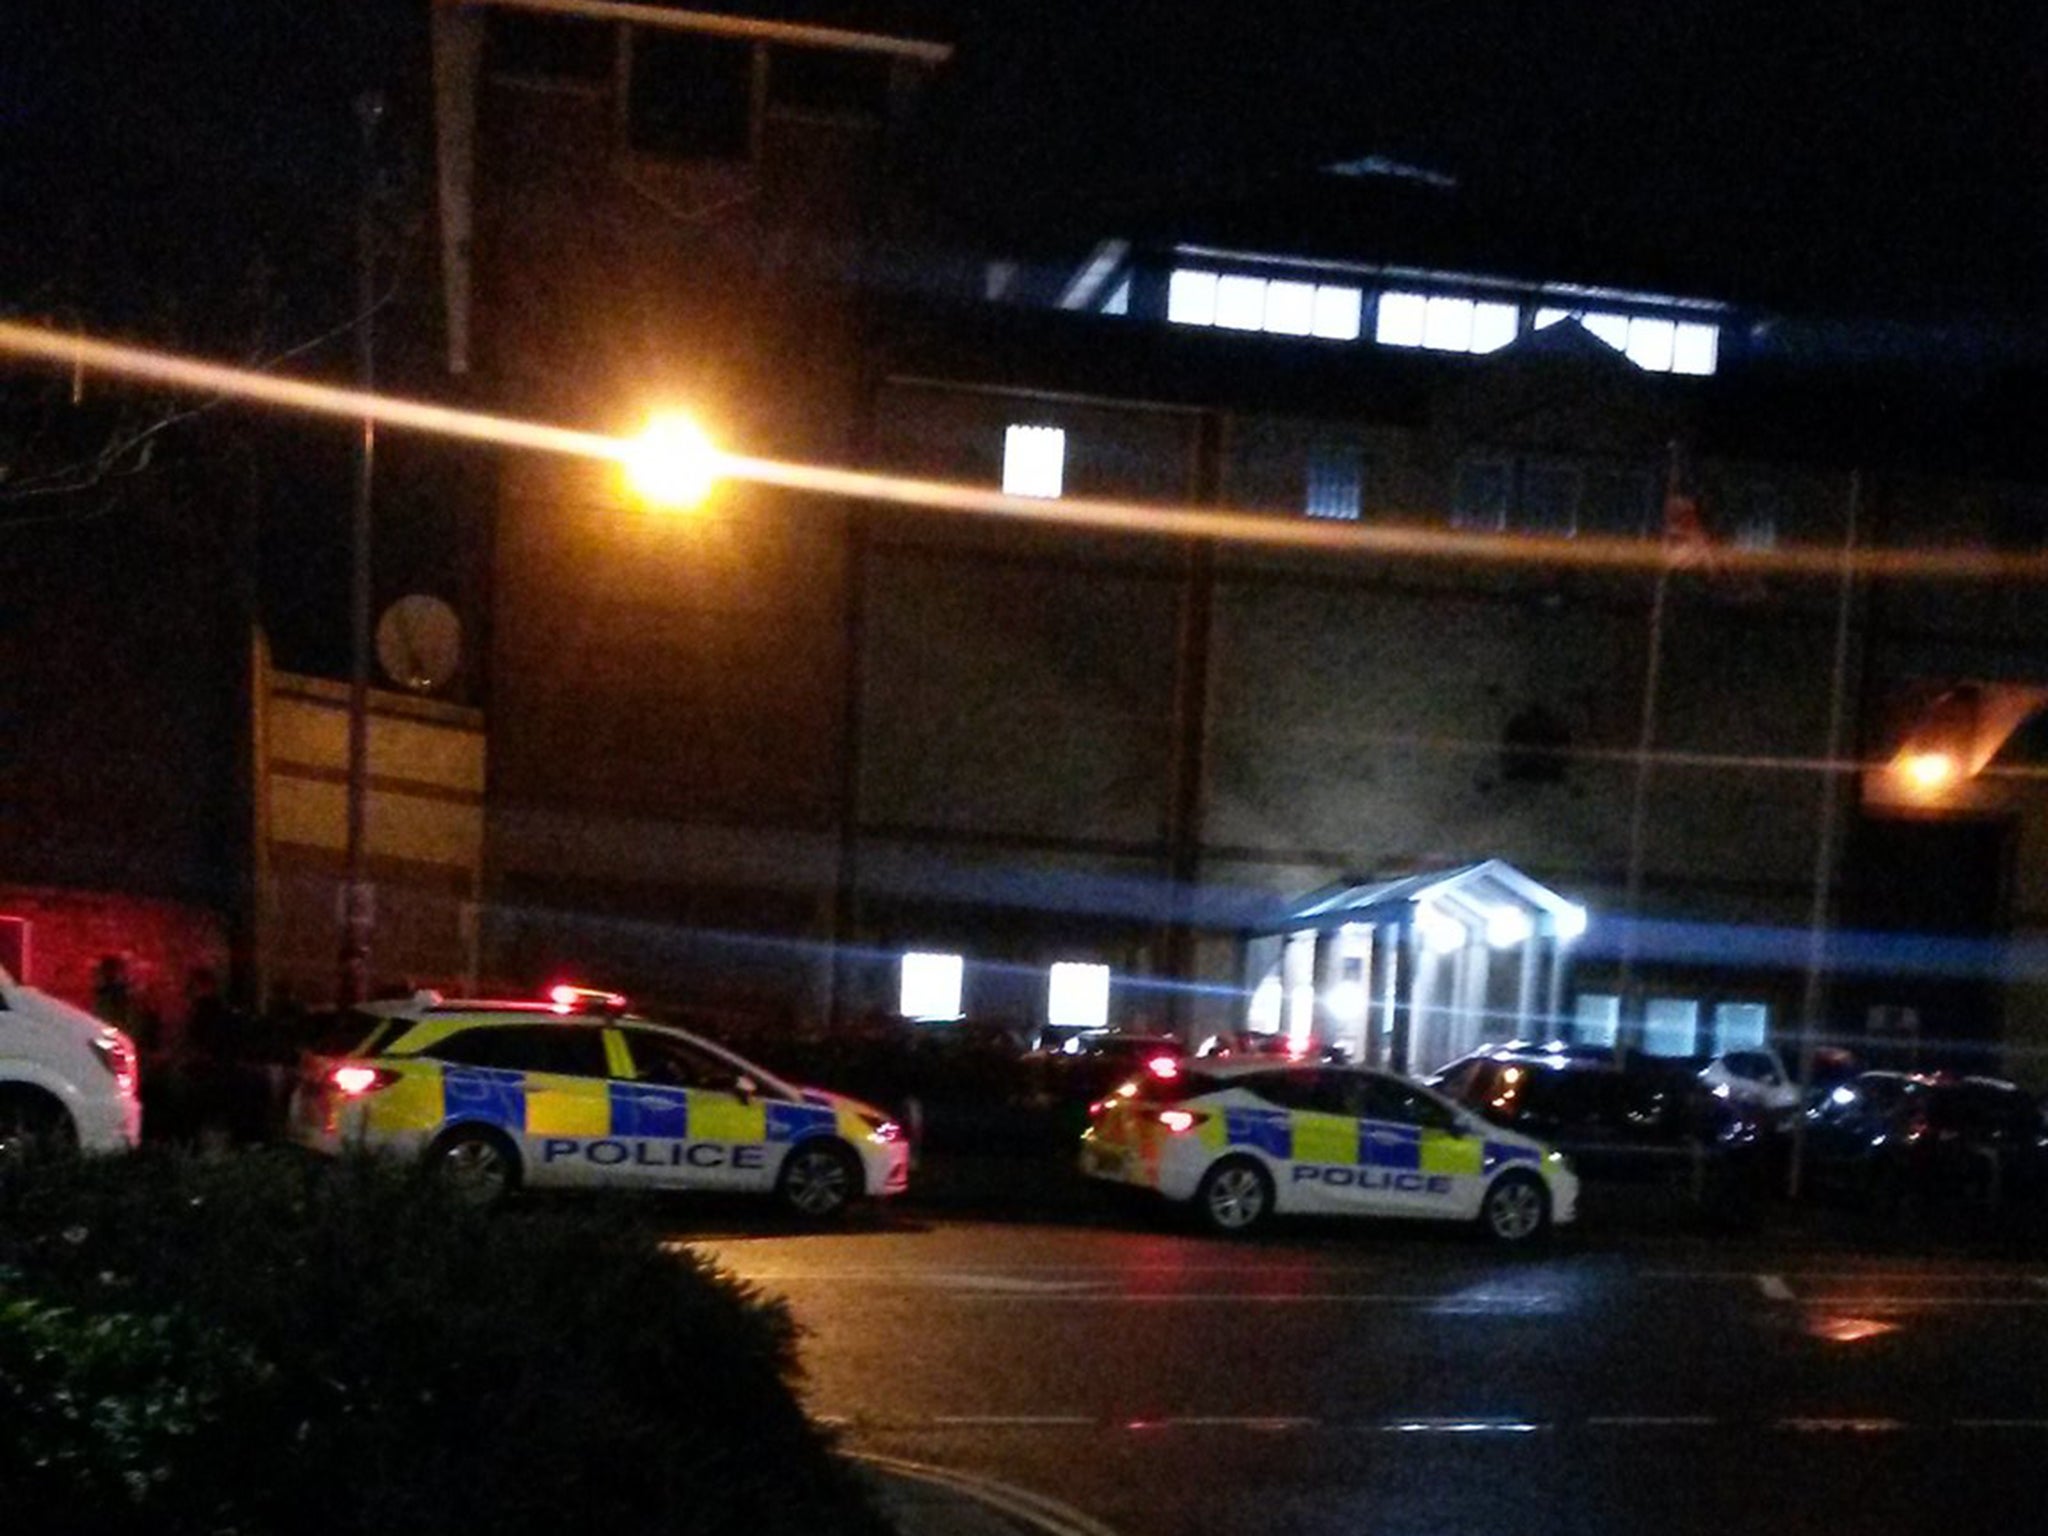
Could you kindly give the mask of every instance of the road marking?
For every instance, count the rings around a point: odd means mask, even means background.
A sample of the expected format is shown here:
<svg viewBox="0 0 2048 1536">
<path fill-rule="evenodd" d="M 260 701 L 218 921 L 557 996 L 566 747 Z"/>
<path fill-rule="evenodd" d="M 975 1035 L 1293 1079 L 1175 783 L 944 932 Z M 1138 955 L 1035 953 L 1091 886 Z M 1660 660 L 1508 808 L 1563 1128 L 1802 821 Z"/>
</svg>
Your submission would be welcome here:
<svg viewBox="0 0 2048 1536">
<path fill-rule="evenodd" d="M 1783 1302 L 1795 1300 L 1794 1293 L 1782 1275 L 1774 1273 L 1762 1273 L 1755 1276 L 1758 1287 L 1766 1299 Z"/>
<path fill-rule="evenodd" d="M 2048 1417 L 1959 1417 L 1948 1420 L 1909 1421 L 1885 1416 L 1794 1416 L 1762 1421 L 1730 1420 L 1712 1415 L 1595 1414 L 1578 1421 L 1535 1421 L 1489 1416 L 1418 1416 L 1344 1423 L 1303 1415 L 1170 1415 L 1124 1419 L 1091 1413 L 940 1415 L 900 1418 L 814 1413 L 815 1422 L 834 1429 L 906 1432 L 971 1429 L 1084 1430 L 1093 1433 L 1118 1429 L 1133 1433 L 1217 1429 L 1274 1434 L 1302 1432 L 1473 1436 L 1496 1435 L 1521 1436 L 1580 1428 L 1592 1431 L 1747 1429 L 1806 1434 L 1870 1435 L 1951 1430 L 1959 1431 L 2048 1433 Z"/>
<path fill-rule="evenodd" d="M 1116 1536 L 1114 1529 L 1075 1509 L 1044 1496 L 989 1477 L 878 1455 L 854 1453 L 852 1459 L 884 1472 L 965 1494 L 1024 1523 L 1029 1529 L 1053 1536 Z"/>
<path fill-rule="evenodd" d="M 1715 1417 L 1702 1415 L 1622 1415 L 1602 1416 L 1597 1415 L 1586 1418 L 1587 1426 L 1593 1428 L 1622 1428 L 1711 1427 L 1719 1423 Z"/>
<path fill-rule="evenodd" d="M 1777 1427 L 1804 1432 L 1860 1434 L 1889 1433 L 1906 1429 L 1905 1422 L 1896 1419 L 1876 1417 L 1791 1417 L 1777 1420 Z"/>
<path fill-rule="evenodd" d="M 931 1417 L 930 1424 L 950 1427 L 1055 1427 L 1094 1426 L 1098 1421 L 1095 1417 L 1080 1415 L 939 1415 Z"/>
<path fill-rule="evenodd" d="M 2048 1419 L 1996 1418 L 1958 1418 L 1952 1422 L 1958 1429 L 2019 1429 L 2035 1431 L 2048 1430 Z"/>
<path fill-rule="evenodd" d="M 1464 1296 L 1440 1294 L 1323 1292 L 1303 1293 L 1259 1292 L 1098 1292 L 1051 1294 L 991 1292 L 987 1293 L 959 1292 L 951 1298 L 962 1302 L 1154 1305 L 1230 1304 L 1235 1305 L 1284 1305 L 1329 1304 L 1427 1306 L 1449 1315 L 1563 1310 L 1560 1298 L 1554 1295 L 1514 1295 Z"/>
<path fill-rule="evenodd" d="M 1261 1416 L 1190 1416 L 1150 1422 L 1178 1428 L 1235 1428 L 1269 1433 L 1319 1427 L 1322 1421 L 1307 1417 Z"/>
<path fill-rule="evenodd" d="M 1948 1296 L 1860 1295 L 1849 1294 L 1805 1297 L 1803 1302 L 1810 1307 L 1858 1308 L 1868 1310 L 1881 1310 L 1965 1308 L 2013 1308 L 2032 1309 L 2048 1307 L 2048 1297 L 1960 1297 Z"/>
<path fill-rule="evenodd" d="M 1980 1284 L 2026 1282 L 2048 1289 L 2048 1276 L 2009 1270 L 1947 1271 L 1903 1270 L 1821 1269 L 1778 1272 L 1804 1284 L 1832 1280 L 1869 1282 L 1880 1281 L 1911 1281 L 1935 1284 Z M 1756 1272 L 1724 1270 L 1646 1270 L 1634 1277 L 1646 1281 L 1748 1282 L 1757 1279 Z"/>
<path fill-rule="evenodd" d="M 952 1272 L 936 1271 L 922 1276 L 920 1283 L 951 1290 L 977 1291 L 999 1296 L 1013 1295 L 1033 1299 L 1054 1299 L 1088 1294 L 1108 1285 L 1108 1281 L 1045 1279 L 985 1272 Z"/>
<path fill-rule="evenodd" d="M 1380 1432 L 1403 1434 L 1438 1434 L 1461 1435 L 1505 1434 L 1523 1435 L 1535 1433 L 1549 1426 L 1527 1421 L 1499 1419 L 1418 1418 L 1388 1422 L 1375 1426 Z"/>
</svg>

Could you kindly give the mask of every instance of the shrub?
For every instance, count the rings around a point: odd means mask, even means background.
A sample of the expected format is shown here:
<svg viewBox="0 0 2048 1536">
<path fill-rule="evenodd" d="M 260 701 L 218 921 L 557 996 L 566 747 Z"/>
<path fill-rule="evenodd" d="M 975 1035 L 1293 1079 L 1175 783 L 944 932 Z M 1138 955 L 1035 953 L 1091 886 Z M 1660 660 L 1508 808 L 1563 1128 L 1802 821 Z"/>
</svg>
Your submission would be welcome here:
<svg viewBox="0 0 2048 1536">
<path fill-rule="evenodd" d="M 43 1431 L 74 1443 L 67 1508 L 39 1509 L 34 1529 L 329 1533 L 370 1529 L 559 1533 L 566 1518 L 612 1532 L 868 1533 L 883 1530 L 794 1399 L 796 1329 L 783 1307 L 682 1251 L 666 1252 L 631 1210 L 469 1212 L 408 1171 L 364 1161 L 319 1166 L 281 1152 L 205 1159 L 160 1152 L 35 1172 L 0 1189 L 0 1259 L 19 1309 L 0 1310 L 0 1371 L 6 1390 L 44 1402 Z M 0 1508 L 54 1487 L 0 1457 Z M 98 1414 L 144 1427 L 118 1454 L 86 1447 Z M 76 1336 L 100 1341 L 59 1379 L 48 1375 L 49 1349 Z M 82 1390 L 101 1407 L 68 1420 L 48 1408 L 55 1390 Z"/>
</svg>

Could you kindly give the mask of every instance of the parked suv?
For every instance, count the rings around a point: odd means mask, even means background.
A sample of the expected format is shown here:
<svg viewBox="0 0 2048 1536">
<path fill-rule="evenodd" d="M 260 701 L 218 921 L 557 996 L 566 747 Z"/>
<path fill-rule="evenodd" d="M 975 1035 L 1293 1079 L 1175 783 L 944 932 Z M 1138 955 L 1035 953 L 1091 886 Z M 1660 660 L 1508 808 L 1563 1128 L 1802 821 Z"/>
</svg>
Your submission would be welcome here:
<svg viewBox="0 0 2048 1536">
<path fill-rule="evenodd" d="M 1605 1052 L 1517 1044 L 1484 1048 L 1445 1067 L 1429 1080 L 1439 1091 L 1496 1124 L 1534 1137 L 1563 1151 L 1583 1174 L 1593 1178 L 1692 1177 L 1705 1162 L 1715 1167 L 1761 1155 L 1767 1124 L 1742 1103 L 1701 1080 L 1697 1061 L 1633 1056 L 1622 1066 Z"/>
<path fill-rule="evenodd" d="M 130 1149 L 140 1141 L 141 1116 L 135 1048 L 127 1035 L 85 1011 L 18 982 L 0 968 L 0 1164 L 63 1150 L 114 1151 Z"/>
</svg>

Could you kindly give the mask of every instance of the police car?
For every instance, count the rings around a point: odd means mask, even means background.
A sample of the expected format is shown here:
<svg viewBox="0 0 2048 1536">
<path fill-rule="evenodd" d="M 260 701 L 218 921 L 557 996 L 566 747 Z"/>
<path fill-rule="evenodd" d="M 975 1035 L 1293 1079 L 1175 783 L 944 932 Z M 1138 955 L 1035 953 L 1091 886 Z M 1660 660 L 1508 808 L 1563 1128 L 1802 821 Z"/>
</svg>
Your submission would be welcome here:
<svg viewBox="0 0 2048 1536">
<path fill-rule="evenodd" d="M 859 1198 L 899 1195 L 907 1186 L 910 1149 L 899 1127 L 882 1112 L 858 1101 L 791 1083 L 690 1032 L 631 1016 L 618 996 L 561 987 L 545 1002 L 449 1001 L 427 992 L 405 1001 L 373 1003 L 344 1015 L 343 1049 L 308 1053 L 289 1113 L 293 1141 L 327 1155 L 362 1147 L 422 1160 L 464 1198 L 490 1204 L 515 1187 L 714 1190 L 771 1195 L 806 1219 L 833 1219 Z"/>
<path fill-rule="evenodd" d="M 1247 1233 L 1275 1213 L 1339 1214 L 1473 1221 L 1500 1243 L 1526 1244 L 1575 1219 L 1579 1182 L 1564 1157 L 1531 1138 L 1495 1127 L 1417 1083 L 1377 1069 L 1332 1065 L 1185 1061 L 1162 1056 L 1095 1106 L 1081 1144 L 1081 1170 L 1094 1178 L 1155 1190 L 1170 1201 L 1189 1204 L 1210 1230 L 1229 1235 Z"/>
</svg>

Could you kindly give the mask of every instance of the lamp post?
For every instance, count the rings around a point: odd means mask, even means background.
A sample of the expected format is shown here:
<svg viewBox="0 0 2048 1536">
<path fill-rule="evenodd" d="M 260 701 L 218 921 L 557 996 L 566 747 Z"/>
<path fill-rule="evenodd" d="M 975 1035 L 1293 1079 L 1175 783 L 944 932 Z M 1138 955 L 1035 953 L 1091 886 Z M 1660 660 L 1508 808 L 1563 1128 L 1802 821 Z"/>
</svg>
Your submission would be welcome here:
<svg viewBox="0 0 2048 1536">
<path fill-rule="evenodd" d="M 351 679 L 349 696 L 344 905 L 337 988 L 338 1000 L 343 1005 L 361 1002 L 366 995 L 373 916 L 367 879 L 368 699 L 371 637 L 372 511 L 375 459 L 375 420 L 366 416 L 361 423 L 352 514 Z M 360 136 L 360 153 L 357 231 L 357 383 L 366 392 L 375 388 L 375 156 L 377 133 L 386 108 L 381 94 L 371 91 L 358 96 L 355 107 Z"/>
</svg>

